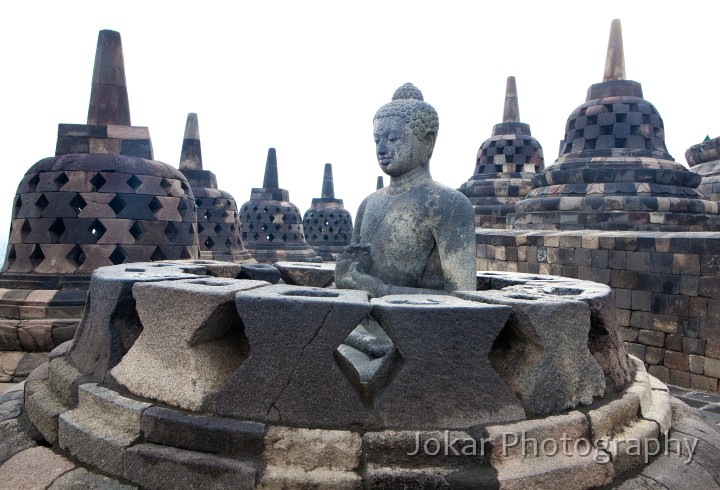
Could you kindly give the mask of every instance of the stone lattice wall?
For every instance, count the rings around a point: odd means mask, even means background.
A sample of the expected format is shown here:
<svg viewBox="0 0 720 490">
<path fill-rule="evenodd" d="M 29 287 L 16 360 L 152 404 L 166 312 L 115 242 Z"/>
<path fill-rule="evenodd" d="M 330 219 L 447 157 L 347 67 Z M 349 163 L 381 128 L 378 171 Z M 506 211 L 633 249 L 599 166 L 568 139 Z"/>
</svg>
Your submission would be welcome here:
<svg viewBox="0 0 720 490">
<path fill-rule="evenodd" d="M 613 290 L 619 324 L 629 353 L 643 360 L 650 374 L 674 385 L 718 393 L 720 373 L 720 233 L 605 232 L 591 231 L 556 232 L 546 231 L 525 232 L 519 231 L 477 230 L 477 270 L 511 271 L 559 275 L 608 284 Z"/>
</svg>

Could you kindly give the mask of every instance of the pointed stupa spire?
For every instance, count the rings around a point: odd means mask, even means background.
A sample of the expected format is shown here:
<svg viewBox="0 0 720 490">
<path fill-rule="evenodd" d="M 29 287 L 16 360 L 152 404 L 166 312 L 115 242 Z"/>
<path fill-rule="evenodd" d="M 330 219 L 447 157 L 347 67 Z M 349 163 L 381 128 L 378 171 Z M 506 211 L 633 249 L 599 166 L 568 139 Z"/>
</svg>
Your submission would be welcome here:
<svg viewBox="0 0 720 490">
<path fill-rule="evenodd" d="M 269 148 L 268 151 L 265 171 L 263 184 L 263 188 L 268 189 L 274 189 L 279 188 L 276 151 L 275 148 Z"/>
<path fill-rule="evenodd" d="M 512 122 L 520 122 L 518 97 L 517 92 L 516 81 L 514 76 L 508 76 L 506 84 L 506 91 L 503 116 L 503 123 Z"/>
<path fill-rule="evenodd" d="M 379 176 L 377 177 L 376 190 L 379 190 L 383 188 L 384 187 L 384 183 L 383 176 Z"/>
<path fill-rule="evenodd" d="M 323 181 L 321 198 L 335 199 L 334 188 L 333 176 L 332 169 L 332 164 L 326 162 L 324 169 L 324 174 Z"/>
<path fill-rule="evenodd" d="M 619 18 L 612 21 L 606 58 L 603 81 L 618 80 L 626 80 L 624 54 L 621 23 Z"/>
<path fill-rule="evenodd" d="M 180 160 L 180 169 L 195 170 L 203 170 L 198 118 L 196 113 L 188 113 L 187 117 L 185 130 Z"/>
<path fill-rule="evenodd" d="M 130 116 L 127 89 L 125 77 L 124 62 L 121 38 L 119 32 L 108 30 L 103 30 L 99 32 L 93 73 L 91 95 L 87 121 L 88 125 L 123 125 L 130 126 Z"/>
</svg>

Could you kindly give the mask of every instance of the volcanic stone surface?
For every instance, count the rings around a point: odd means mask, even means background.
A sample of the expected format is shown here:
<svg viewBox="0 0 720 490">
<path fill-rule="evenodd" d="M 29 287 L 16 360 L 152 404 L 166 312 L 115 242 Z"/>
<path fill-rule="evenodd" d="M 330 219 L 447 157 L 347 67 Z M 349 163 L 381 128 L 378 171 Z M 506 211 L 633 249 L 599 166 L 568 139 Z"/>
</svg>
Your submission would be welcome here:
<svg viewBox="0 0 720 490">
<path fill-rule="evenodd" d="M 720 201 L 720 138 L 708 139 L 700 143 L 692 146 L 686 151 L 685 155 L 687 163 L 691 166 L 691 171 L 700 175 L 702 179 L 698 189 L 702 192 L 710 199 L 717 202 Z"/>
</svg>

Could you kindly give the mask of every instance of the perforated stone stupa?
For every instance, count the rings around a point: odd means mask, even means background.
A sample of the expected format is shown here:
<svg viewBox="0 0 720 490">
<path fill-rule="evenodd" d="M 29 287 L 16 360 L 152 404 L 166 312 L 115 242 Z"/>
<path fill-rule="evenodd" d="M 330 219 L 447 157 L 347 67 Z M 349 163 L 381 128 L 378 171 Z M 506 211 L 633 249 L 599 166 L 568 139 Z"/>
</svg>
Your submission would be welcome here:
<svg viewBox="0 0 720 490">
<path fill-rule="evenodd" d="M 336 260 L 338 255 L 342 253 L 351 240 L 352 234 L 352 215 L 344 208 L 343 199 L 335 199 L 332 164 L 325 164 L 321 197 L 312 199 L 311 206 L 304 214 L 303 222 L 305 239 L 310 246 L 314 248 L 323 259 L 331 261 Z"/>
<path fill-rule="evenodd" d="M 197 113 L 188 113 L 180 161 L 180 170 L 190 183 L 197 207 L 197 228 L 200 250 L 200 258 L 209 260 L 240 261 L 251 259 L 251 255 L 244 248 L 240 239 L 240 226 L 236 202 L 230 193 L 218 189 L 217 178 L 213 172 L 203 169 L 201 146 Z"/>
<path fill-rule="evenodd" d="M 707 139 L 701 143 L 692 146 L 686 151 L 685 155 L 687 163 L 691 166 L 691 171 L 700 175 L 702 179 L 698 189 L 713 201 L 720 201 L 720 137 L 712 139 Z"/>
<path fill-rule="evenodd" d="M 0 350 L 25 350 L 48 351 L 72 335 L 85 303 L 90 275 L 96 268 L 130 262 L 198 258 L 194 199 L 186 178 L 170 165 L 154 160 L 148 128 L 131 126 L 120 33 L 105 30 L 99 32 L 87 124 L 59 124 L 56 156 L 43 159 L 29 168 L 19 185 L 15 196 L 7 254 L 0 278 L 2 315 L 10 319 L 3 326 L 4 333 L 0 338 Z"/>
<path fill-rule="evenodd" d="M 540 144 L 532 135 L 528 124 L 520 122 L 518 98 L 515 77 L 510 76 L 507 80 L 503 117 L 503 121 L 493 127 L 492 136 L 483 142 L 478 151 L 474 175 L 457 190 L 467 196 L 473 205 L 475 213 L 475 226 L 487 228 L 506 228 L 506 215 L 515 211 L 515 203 L 526 196 L 532 188 L 531 180 L 533 176 L 544 168 L 543 150 Z"/>
<path fill-rule="evenodd" d="M 701 181 L 700 175 L 689 171 L 671 157 L 666 148 L 663 122 L 656 108 L 644 98 L 640 83 L 625 79 L 625 66 L 620 21 L 616 19 L 612 23 L 603 82 L 592 85 L 588 90 L 587 101 L 572 112 L 567 122 L 559 158 L 542 173 L 533 178 L 533 189 L 526 198 L 517 204 L 513 225 L 514 229 L 549 229 L 570 230 L 585 229 L 643 231 L 707 231 L 720 229 L 717 203 L 708 200 L 696 189 Z"/>
<path fill-rule="evenodd" d="M 258 262 L 268 263 L 283 261 L 319 262 L 323 259 L 305 242 L 302 217 L 297 207 L 289 201 L 289 191 L 279 188 L 276 151 L 271 147 L 268 152 L 263 184 L 263 188 L 252 188 L 250 199 L 240 209 L 240 223 L 241 239 L 246 248 Z"/>
</svg>

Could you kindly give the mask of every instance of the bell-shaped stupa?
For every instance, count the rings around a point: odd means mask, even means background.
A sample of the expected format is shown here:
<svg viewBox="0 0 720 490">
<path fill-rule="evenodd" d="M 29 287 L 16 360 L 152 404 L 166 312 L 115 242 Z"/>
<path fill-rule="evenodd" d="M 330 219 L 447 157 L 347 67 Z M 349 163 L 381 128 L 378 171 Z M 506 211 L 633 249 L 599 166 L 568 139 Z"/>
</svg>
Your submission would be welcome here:
<svg viewBox="0 0 720 490">
<path fill-rule="evenodd" d="M 195 226 L 195 200 L 184 175 L 170 165 L 154 160 L 148 128 L 131 126 L 120 33 L 103 29 L 98 38 L 87 124 L 59 124 L 56 155 L 37 162 L 26 172 L 15 195 L 7 254 L 0 278 L 0 287 L 5 291 L 0 298 L 0 310 L 6 318 L 17 319 L 18 338 L 11 334 L 0 336 L 0 350 L 16 350 L 2 342 L 19 338 L 21 350 L 47 351 L 73 334 L 72 319 L 79 319 L 85 303 L 90 275 L 96 268 L 132 262 L 198 258 L 198 241 Z M 25 329 L 23 321 L 30 318 L 36 323 Z"/>
<path fill-rule="evenodd" d="M 473 176 L 457 190 L 467 196 L 473 205 L 475 213 L 475 225 L 484 228 L 506 228 L 506 215 L 515 211 L 515 204 L 527 195 L 532 188 L 531 180 L 533 176 L 544 168 L 543 150 L 538 141 L 532 137 L 529 125 L 520 121 L 517 91 L 515 77 L 511 76 L 507 79 L 503 117 L 503 121 L 493 127 L 492 136 L 483 142 L 478 152 Z"/>
<path fill-rule="evenodd" d="M 308 244 L 316 250 L 323 260 L 334 261 L 345 249 L 350 243 L 352 236 L 352 215 L 344 208 L 343 199 L 335 199 L 333 176 L 331 163 L 325 164 L 321 197 L 312 199 L 311 206 L 304 214 L 303 222 L 305 239 Z"/>
<path fill-rule="evenodd" d="M 279 261 L 321 262 L 322 258 L 305 242 L 302 217 L 297 207 L 289 201 L 289 192 L 279 187 L 276 151 L 271 147 L 268 152 L 262 188 L 252 188 L 250 199 L 240 208 L 240 223 L 241 239 L 245 247 L 258 262 L 271 263 Z"/>
<path fill-rule="evenodd" d="M 711 140 L 708 136 L 704 142 L 691 146 L 685 153 L 686 161 L 691 166 L 691 171 L 700 175 L 702 179 L 698 189 L 710 199 L 717 202 L 720 201 L 720 136 Z"/>
<path fill-rule="evenodd" d="M 181 172 L 187 179 L 191 187 L 197 207 L 197 228 L 201 259 L 241 262 L 252 259 L 250 253 L 245 250 L 240 239 L 239 220 L 236 201 L 229 193 L 218 189 L 216 176 L 213 172 L 203 169 L 201 146 L 197 113 L 188 113 L 179 167 Z"/>
<path fill-rule="evenodd" d="M 718 203 L 708 200 L 697 188 L 702 178 L 675 161 L 666 150 L 663 121 L 655 107 L 644 99 L 640 83 L 626 79 L 620 20 L 616 19 L 612 23 L 603 82 L 592 85 L 588 90 L 587 101 L 575 110 L 568 119 L 558 159 L 542 173 L 533 178 L 533 190 L 516 205 L 516 214 L 509 219 L 515 229 L 545 229 L 568 230 L 585 229 L 643 231 L 702 231 L 719 230 Z"/>
</svg>

